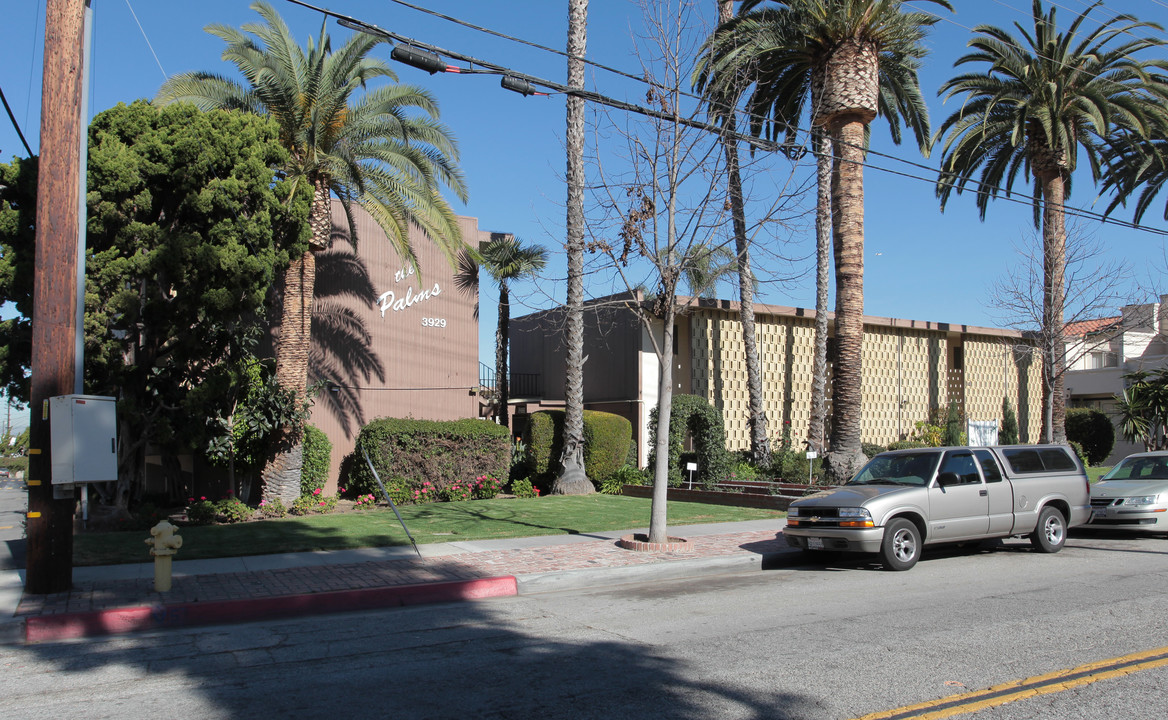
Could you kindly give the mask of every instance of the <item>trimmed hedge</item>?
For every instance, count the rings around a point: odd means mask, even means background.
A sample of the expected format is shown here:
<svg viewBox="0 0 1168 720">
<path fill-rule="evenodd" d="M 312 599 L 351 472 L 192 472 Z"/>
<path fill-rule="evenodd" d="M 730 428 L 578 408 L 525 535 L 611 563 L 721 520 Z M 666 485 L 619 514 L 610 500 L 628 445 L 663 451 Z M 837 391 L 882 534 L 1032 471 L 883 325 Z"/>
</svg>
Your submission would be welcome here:
<svg viewBox="0 0 1168 720">
<path fill-rule="evenodd" d="M 599 486 L 619 469 L 627 464 L 632 444 L 632 424 L 628 419 L 616 414 L 598 411 L 585 410 L 583 414 L 584 428 L 584 458 L 586 474 L 595 485 Z M 528 470 L 538 478 L 546 478 L 558 472 L 562 449 L 564 410 L 544 410 L 531 414 L 523 439 L 527 449 Z"/>
<path fill-rule="evenodd" d="M 342 482 L 347 497 L 373 492 L 380 500 L 381 492 L 361 453 L 361 448 L 365 448 L 384 484 L 403 483 L 407 488 L 420 490 L 429 482 L 427 493 L 443 494 L 453 483 L 468 482 L 486 474 L 501 480 L 506 479 L 510 462 L 511 443 L 509 429 L 490 421 L 473 419 L 453 421 L 434 421 L 410 419 L 381 418 L 363 427 L 357 439 L 356 448 L 344 464 Z"/>
<path fill-rule="evenodd" d="M 1114 427 L 1108 417 L 1100 411 L 1088 408 L 1069 408 L 1066 412 L 1065 429 L 1067 440 L 1080 445 L 1090 465 L 1097 466 L 1104 462 L 1114 448 L 1115 436 Z"/>
<path fill-rule="evenodd" d="M 697 481 L 705 488 L 711 488 L 723 479 L 730 473 L 733 462 L 731 454 L 726 450 L 724 423 L 721 413 L 704 398 L 696 395 L 678 394 L 673 396 L 671 405 L 669 447 L 669 485 L 678 488 L 683 482 L 681 467 L 682 448 L 687 433 L 693 437 L 698 467 Z M 658 420 L 658 411 L 655 406 L 651 411 L 649 427 L 649 437 L 652 444 L 649 459 L 650 473 L 655 462 L 655 442 Z"/>
<path fill-rule="evenodd" d="M 316 489 L 323 489 L 328 478 L 331 460 L 332 444 L 324 432 L 313 426 L 305 426 L 303 442 L 303 460 L 301 478 L 301 496 L 311 496 Z"/>
</svg>

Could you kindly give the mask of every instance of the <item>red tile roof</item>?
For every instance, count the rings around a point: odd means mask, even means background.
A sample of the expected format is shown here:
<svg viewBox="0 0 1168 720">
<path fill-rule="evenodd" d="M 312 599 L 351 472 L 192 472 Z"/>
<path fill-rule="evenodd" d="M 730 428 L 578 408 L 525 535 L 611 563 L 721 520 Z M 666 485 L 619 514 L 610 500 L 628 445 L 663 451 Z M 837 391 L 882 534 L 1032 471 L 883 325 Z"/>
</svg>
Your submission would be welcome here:
<svg viewBox="0 0 1168 720">
<path fill-rule="evenodd" d="M 1079 337 L 1084 336 L 1104 330 L 1110 329 L 1120 324 L 1123 317 L 1111 317 L 1079 321 L 1069 323 L 1064 326 L 1064 337 Z"/>
</svg>

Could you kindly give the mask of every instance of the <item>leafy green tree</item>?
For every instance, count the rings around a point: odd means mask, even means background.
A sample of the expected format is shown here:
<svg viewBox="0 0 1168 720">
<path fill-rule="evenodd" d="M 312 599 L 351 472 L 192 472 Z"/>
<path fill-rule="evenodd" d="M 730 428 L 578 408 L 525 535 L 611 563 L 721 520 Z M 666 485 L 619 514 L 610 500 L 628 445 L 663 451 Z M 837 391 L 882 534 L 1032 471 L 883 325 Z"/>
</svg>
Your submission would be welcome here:
<svg viewBox="0 0 1168 720">
<path fill-rule="evenodd" d="M 1008 398 L 1004 398 L 1002 408 L 1003 417 L 999 437 L 999 442 L 1004 445 L 1017 444 L 1019 439 L 1018 430 L 1017 418 L 1012 404 Z"/>
<path fill-rule="evenodd" d="M 273 122 L 238 112 L 203 113 L 190 106 L 159 109 L 143 101 L 121 105 L 97 115 L 90 128 L 85 337 L 85 391 L 117 397 L 120 428 L 119 474 L 114 503 L 123 510 L 141 487 L 147 446 L 156 447 L 166 458 L 202 445 L 207 432 L 204 418 L 221 412 L 224 393 L 213 391 L 228 385 L 234 364 L 244 355 L 246 339 L 254 336 L 263 322 L 266 300 L 278 270 L 306 245 L 308 202 L 298 194 L 290 206 L 282 200 L 288 192 L 276 180 L 274 168 L 288 160 Z M 17 240 L 6 233 L 0 241 L 16 250 L 12 263 L 20 268 L 36 251 L 20 227 Z M 27 368 L 29 356 L 10 358 L 10 366 Z M 30 307 L 31 286 L 27 295 L 15 298 L 18 308 Z M 291 242 L 291 248 L 276 243 L 280 238 Z"/>
<path fill-rule="evenodd" d="M 942 443 L 947 446 L 958 446 L 964 444 L 963 437 L 964 433 L 961 413 L 957 401 L 951 401 L 948 406 L 945 428 Z"/>
<path fill-rule="evenodd" d="M 499 291 L 498 318 L 496 333 L 496 374 L 498 411 L 497 416 L 504 427 L 509 427 L 509 379 L 508 360 L 510 305 L 510 283 L 515 280 L 535 275 L 546 266 L 548 254 L 544 247 L 532 245 L 524 245 L 511 235 L 499 235 L 482 246 L 479 251 L 482 259 L 482 266 L 494 281 Z"/>
<path fill-rule="evenodd" d="M 1066 425 L 1068 442 L 1076 443 L 1083 448 L 1088 463 L 1093 466 L 1101 465 L 1110 454 L 1114 446 L 1115 432 L 1114 425 L 1104 412 L 1091 408 L 1071 408 L 1067 410 Z"/>
<path fill-rule="evenodd" d="M 332 230 L 331 197 L 338 198 L 347 216 L 352 242 L 358 242 L 352 207 L 360 204 L 376 220 L 404 261 L 416 266 L 418 261 L 408 235 L 413 225 L 444 251 L 453 266 L 463 245 L 455 215 L 439 191 L 446 186 L 465 202 L 466 192 L 452 135 L 438 120 L 437 102 L 421 88 L 395 84 L 396 76 L 385 63 L 369 55 L 383 39 L 357 32 L 334 53 L 323 21 L 319 38 L 301 49 L 278 13 L 265 1 L 250 5 L 265 21 L 237 29 L 221 25 L 207 26 L 207 31 L 227 43 L 221 58 L 237 67 L 245 83 L 202 71 L 175 75 L 161 87 L 157 100 L 164 104 L 190 102 L 202 109 L 239 109 L 273 118 L 280 125 L 280 139 L 290 154 L 283 168 L 291 192 L 306 187 L 314 193 L 309 219 L 312 230 L 309 248 L 290 264 L 284 277 L 281 327 L 277 347 L 276 380 L 302 397 L 307 394 L 316 254 L 330 247 Z M 302 460 L 301 432 L 289 426 L 264 474 L 264 498 L 291 502 L 299 495 Z M 367 84 L 381 78 L 391 83 L 369 90 Z"/>
<path fill-rule="evenodd" d="M 1165 44 L 1147 33 L 1160 27 L 1123 14 L 1097 20 L 1089 17 L 1100 3 L 1093 4 L 1075 18 L 1064 34 L 1057 27 L 1055 7 L 1046 12 L 1040 0 L 1032 1 L 1033 32 L 1016 23 L 1017 35 L 996 26 L 978 25 L 968 45 L 973 50 L 956 61 L 955 66 L 975 64 L 977 68 L 948 80 L 940 89 L 947 99 L 958 98 L 960 107 L 939 127 L 938 138 L 944 136 L 942 167 L 936 190 L 944 209 L 953 191 L 960 195 L 970 184 L 976 189 L 976 203 L 983 219 L 989 202 L 1003 191 L 1008 198 L 1019 175 L 1033 180 L 1034 226 L 1042 228 L 1044 276 L 1043 309 L 1043 439 L 1049 442 L 1065 442 L 1065 421 L 1063 337 L 1066 261 L 1065 205 L 1081 149 L 1095 179 L 1099 179 L 1103 147 L 1146 138 L 1168 102 L 1168 78 L 1161 72 L 1168 64 L 1164 59 L 1137 60 L 1136 54 Z M 1091 29 L 1082 27 L 1088 20 L 1099 25 Z"/>
<path fill-rule="evenodd" d="M 11 400 L 28 403 L 30 388 L 28 380 L 31 350 L 32 283 L 34 274 L 37 179 L 38 158 L 16 158 L 9 164 L 0 163 L 0 303 L 11 303 L 17 312 L 16 316 L 0 322 L 0 382 L 3 386 L 3 394 Z"/>
<path fill-rule="evenodd" d="M 938 15 L 906 10 L 901 0 L 779 0 L 759 9 L 767 0 L 743 0 L 738 17 L 722 25 L 710 42 L 705 71 L 716 89 L 753 86 L 746 102 L 752 133 L 793 139 L 801 124 L 804 109 L 810 101 L 810 124 L 825 131 L 832 144 L 831 215 L 835 263 L 837 356 L 834 367 L 831 451 L 824 457 L 827 470 L 832 477 L 850 477 L 854 469 L 866 461 L 860 446 L 862 336 L 863 332 L 863 157 L 870 124 L 878 115 L 887 118 L 895 140 L 899 142 L 901 119 L 913 131 L 923 152 L 927 152 L 931 141 L 926 107 L 920 91 L 917 69 L 926 52 L 923 42 L 927 29 L 939 20 Z M 931 0 L 949 10 L 947 0 Z"/>
<path fill-rule="evenodd" d="M 203 450 L 209 460 L 227 466 L 230 485 L 239 499 L 245 502 L 249 501 L 254 477 L 262 468 L 269 454 L 271 441 L 284 426 L 301 427 L 310 415 L 310 403 L 277 382 L 269 366 L 253 356 L 249 348 L 241 361 L 225 366 L 215 382 L 205 382 L 192 392 L 207 393 L 220 399 L 222 408 L 218 414 L 208 418 L 209 435 Z M 230 399 L 230 404 L 223 403 L 222 399 Z"/>
</svg>

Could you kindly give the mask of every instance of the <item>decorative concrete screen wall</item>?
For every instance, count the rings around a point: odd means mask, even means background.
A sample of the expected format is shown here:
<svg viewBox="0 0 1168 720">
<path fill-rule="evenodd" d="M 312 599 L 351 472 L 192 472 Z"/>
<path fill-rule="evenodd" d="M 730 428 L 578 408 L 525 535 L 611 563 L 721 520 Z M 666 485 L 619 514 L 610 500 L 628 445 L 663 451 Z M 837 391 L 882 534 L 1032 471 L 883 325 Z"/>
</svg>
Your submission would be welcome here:
<svg viewBox="0 0 1168 720">
<path fill-rule="evenodd" d="M 705 397 L 723 412 L 729 449 L 749 447 L 749 392 L 741 325 L 736 315 L 719 310 L 701 309 L 690 315 L 692 366 L 691 386 L 693 393 Z M 814 342 L 813 319 L 759 314 L 756 320 L 756 335 L 759 349 L 763 386 L 763 398 L 772 437 L 779 438 L 783 421 L 789 421 L 793 428 L 806 428 L 809 418 Z M 795 441 L 803 439 L 796 434 Z"/>
<path fill-rule="evenodd" d="M 946 334 L 942 332 L 869 325 L 864 327 L 861 436 L 862 441 L 885 445 L 895 440 L 911 436 L 916 422 L 928 420 L 931 407 L 947 407 L 949 396 L 946 374 Z"/>
<path fill-rule="evenodd" d="M 1001 335 L 969 333 L 965 326 L 874 318 L 866 324 L 863 345 L 862 418 L 861 441 L 884 445 L 911 436 L 917 422 L 928 420 L 933 408 L 947 408 L 951 398 L 973 420 L 1000 420 L 1003 397 L 1010 397 L 1018 416 L 1021 441 L 1031 442 L 1038 437 L 1041 416 L 1040 365 L 1032 348 L 1024 346 L 1018 333 L 1003 330 Z M 814 346 L 814 317 L 808 310 L 759 305 L 756 309 L 756 328 L 763 380 L 763 396 L 772 440 L 780 438 L 784 421 L 790 423 L 795 446 L 803 441 L 809 419 Z M 705 397 L 723 412 L 729 448 L 749 448 L 749 396 L 740 321 L 730 302 L 717 307 L 696 309 L 689 315 L 692 393 Z M 830 414 L 830 372 L 829 365 L 828 405 Z"/>
<path fill-rule="evenodd" d="M 1003 398 L 1010 398 L 1018 419 L 1020 442 L 1038 442 L 1041 430 L 1041 360 L 1036 348 L 1020 344 L 1014 339 L 967 335 L 964 340 L 966 403 L 966 416 L 976 420 L 1001 419 Z"/>
</svg>

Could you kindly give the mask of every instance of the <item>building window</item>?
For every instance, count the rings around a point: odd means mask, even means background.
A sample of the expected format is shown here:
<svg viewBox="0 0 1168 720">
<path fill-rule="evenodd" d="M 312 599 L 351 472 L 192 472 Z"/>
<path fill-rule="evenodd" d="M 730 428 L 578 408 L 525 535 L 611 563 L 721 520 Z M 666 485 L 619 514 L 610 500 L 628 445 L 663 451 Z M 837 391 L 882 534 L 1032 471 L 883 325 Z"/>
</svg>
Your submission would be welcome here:
<svg viewBox="0 0 1168 720">
<path fill-rule="evenodd" d="M 964 347 L 953 347 L 953 369 L 960 371 L 964 370 Z"/>
<path fill-rule="evenodd" d="M 1110 351 L 1092 351 L 1087 354 L 1084 365 L 1086 370 L 1093 370 L 1119 367 L 1118 354 Z"/>
</svg>

